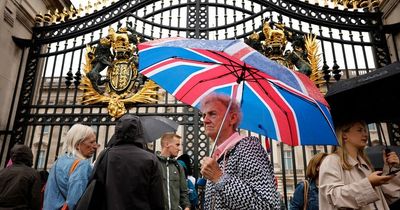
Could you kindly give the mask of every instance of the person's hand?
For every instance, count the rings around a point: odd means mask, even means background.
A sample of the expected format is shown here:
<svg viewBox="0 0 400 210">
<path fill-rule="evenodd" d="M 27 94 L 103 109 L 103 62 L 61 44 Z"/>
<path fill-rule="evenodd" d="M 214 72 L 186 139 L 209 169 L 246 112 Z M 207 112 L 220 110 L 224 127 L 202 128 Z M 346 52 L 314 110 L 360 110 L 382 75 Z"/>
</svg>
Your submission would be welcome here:
<svg viewBox="0 0 400 210">
<path fill-rule="evenodd" d="M 187 207 L 183 210 L 190 210 L 190 207 Z"/>
<path fill-rule="evenodd" d="M 379 186 L 386 183 L 395 176 L 389 175 L 382 175 L 382 171 L 376 171 L 372 173 L 368 176 L 369 183 L 370 182 L 373 187 L 378 186 Z"/>
<path fill-rule="evenodd" d="M 391 152 L 387 154 L 386 153 L 384 150 L 384 163 L 390 165 L 390 166 L 394 166 L 399 165 L 399 158 L 397 154 L 395 153 L 397 152 Z"/>
<path fill-rule="evenodd" d="M 218 181 L 223 174 L 222 170 L 220 169 L 218 164 L 216 160 L 212 158 L 208 157 L 204 157 L 202 161 L 201 173 L 203 176 L 205 178 L 215 183 Z"/>
</svg>

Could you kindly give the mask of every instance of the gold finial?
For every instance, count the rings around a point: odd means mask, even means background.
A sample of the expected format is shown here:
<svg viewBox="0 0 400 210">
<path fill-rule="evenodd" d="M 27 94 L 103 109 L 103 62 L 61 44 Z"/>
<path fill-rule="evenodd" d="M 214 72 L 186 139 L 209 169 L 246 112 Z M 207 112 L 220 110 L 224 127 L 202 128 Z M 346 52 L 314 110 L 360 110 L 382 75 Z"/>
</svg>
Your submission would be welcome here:
<svg viewBox="0 0 400 210">
<path fill-rule="evenodd" d="M 87 5 L 85 7 L 85 14 L 90 14 L 91 12 L 91 10 L 93 7 L 90 0 L 88 0 Z"/>
<path fill-rule="evenodd" d="M 76 11 L 73 5 L 71 5 L 69 10 L 67 11 L 68 13 L 68 19 L 71 20 L 75 17 L 76 13 Z"/>
<path fill-rule="evenodd" d="M 108 0 L 102 0 L 102 3 L 103 7 L 106 7 L 108 3 Z"/>
<path fill-rule="evenodd" d="M 358 7 L 358 1 L 353 1 L 355 0 L 351 1 L 352 3 L 353 9 L 357 9 Z"/>
<path fill-rule="evenodd" d="M 97 11 L 101 9 L 101 3 L 102 5 L 101 0 L 96 0 L 98 1 L 94 3 L 94 11 Z"/>
<path fill-rule="evenodd" d="M 36 23 L 42 23 L 44 19 L 44 18 L 41 12 L 38 12 L 40 13 L 36 15 L 35 20 Z"/>
<path fill-rule="evenodd" d="M 254 31 L 249 37 L 250 39 L 255 40 L 259 40 L 259 34 Z"/>
<path fill-rule="evenodd" d="M 60 22 L 65 22 L 65 19 L 69 18 L 68 17 L 68 13 L 66 8 L 64 7 L 61 13 L 60 14 Z"/>
<path fill-rule="evenodd" d="M 60 15 L 58 10 L 57 8 L 54 12 L 54 14 L 52 16 L 52 22 L 55 23 L 60 19 Z"/>
<path fill-rule="evenodd" d="M 46 14 L 44 16 L 44 20 L 46 23 L 50 23 L 52 19 L 51 11 L 49 9 Z"/>
<path fill-rule="evenodd" d="M 79 8 L 77 9 L 76 13 L 78 17 L 83 17 L 84 15 L 83 10 L 84 12 L 84 9 L 82 5 L 83 4 L 79 4 Z"/>
</svg>

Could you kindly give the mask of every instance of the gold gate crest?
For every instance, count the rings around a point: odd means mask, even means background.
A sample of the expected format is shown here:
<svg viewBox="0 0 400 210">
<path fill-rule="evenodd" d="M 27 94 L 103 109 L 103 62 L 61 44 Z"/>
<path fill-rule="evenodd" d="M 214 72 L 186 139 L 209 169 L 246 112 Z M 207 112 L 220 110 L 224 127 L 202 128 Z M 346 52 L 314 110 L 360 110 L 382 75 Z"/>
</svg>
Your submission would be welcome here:
<svg viewBox="0 0 400 210">
<path fill-rule="evenodd" d="M 87 46 L 86 51 L 84 69 L 85 74 L 82 79 L 80 89 L 83 90 L 82 100 L 82 104 L 108 103 L 108 111 L 110 116 L 118 118 L 127 112 L 125 107 L 125 103 L 153 103 L 157 101 L 156 99 L 158 86 L 153 82 L 145 79 L 142 75 L 138 74 L 137 67 L 138 64 L 137 49 L 136 45 L 141 41 L 140 37 L 136 35 L 132 29 L 128 27 L 121 27 L 116 31 L 110 27 L 108 31 L 108 35 L 100 40 L 97 46 Z M 101 72 L 107 68 L 106 74 Z"/>
</svg>

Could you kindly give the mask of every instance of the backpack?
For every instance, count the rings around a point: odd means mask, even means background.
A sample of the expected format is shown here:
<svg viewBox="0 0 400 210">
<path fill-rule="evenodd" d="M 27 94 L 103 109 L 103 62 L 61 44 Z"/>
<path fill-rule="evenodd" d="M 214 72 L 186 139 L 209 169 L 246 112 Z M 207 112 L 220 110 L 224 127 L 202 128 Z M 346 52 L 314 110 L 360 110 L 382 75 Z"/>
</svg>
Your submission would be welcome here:
<svg viewBox="0 0 400 210">
<path fill-rule="evenodd" d="M 189 200 L 192 206 L 193 207 L 197 206 L 198 200 L 198 196 L 197 191 L 194 184 L 188 179 L 187 180 L 187 184 L 189 192 Z"/>
</svg>

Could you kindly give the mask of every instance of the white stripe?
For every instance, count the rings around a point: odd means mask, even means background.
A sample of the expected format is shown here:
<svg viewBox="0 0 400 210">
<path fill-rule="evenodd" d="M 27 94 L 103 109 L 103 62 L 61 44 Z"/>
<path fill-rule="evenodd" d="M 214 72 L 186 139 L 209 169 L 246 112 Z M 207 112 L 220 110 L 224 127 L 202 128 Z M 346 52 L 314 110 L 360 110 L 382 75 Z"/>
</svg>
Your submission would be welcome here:
<svg viewBox="0 0 400 210">
<path fill-rule="evenodd" d="M 232 83 L 225 84 L 218 86 L 213 87 L 209 89 L 199 96 L 191 105 L 194 107 L 196 107 L 204 97 L 208 95 L 214 91 L 218 89 L 219 89 L 231 86 L 235 84 L 236 84 L 236 82 L 232 82 Z"/>
<path fill-rule="evenodd" d="M 187 82 L 188 81 L 195 76 L 207 71 L 208 71 L 213 68 L 215 68 L 219 66 L 219 64 L 213 65 L 196 65 L 192 63 L 188 63 L 192 66 L 205 67 L 205 68 L 201 70 L 197 70 L 197 71 L 191 74 L 183 81 L 180 84 L 175 90 L 172 94 L 172 95 L 176 95 L 176 94 Z M 183 62 L 178 62 L 181 63 L 185 63 Z"/>
<path fill-rule="evenodd" d="M 246 47 L 248 46 L 242 42 L 238 42 L 224 49 L 224 52 L 230 55 L 232 55 L 236 53 Z"/>
<path fill-rule="evenodd" d="M 306 93 L 300 91 L 294 88 L 279 80 L 272 79 L 268 79 L 269 82 L 282 88 L 285 89 L 290 92 L 294 92 L 292 93 L 295 94 L 299 95 L 300 98 L 301 96 L 310 101 L 313 102 L 315 101 L 315 99 L 309 96 L 307 92 L 308 91 L 305 91 Z"/>
<path fill-rule="evenodd" d="M 287 69 L 294 77 L 299 85 L 303 93 L 304 94 L 309 95 L 309 94 L 306 88 L 301 80 L 296 74 L 295 72 L 289 69 Z"/>
<path fill-rule="evenodd" d="M 149 72 L 148 72 L 144 74 L 148 77 L 150 77 L 163 71 L 175 66 L 177 66 L 176 62 L 172 63 L 166 65 L 163 65 Z M 175 58 L 170 58 L 168 59 L 167 59 L 163 61 L 152 65 L 148 67 L 141 71 L 142 72 L 147 71 L 149 69 L 153 68 L 153 66 L 158 65 L 162 65 L 160 64 L 165 63 Z"/>
<path fill-rule="evenodd" d="M 272 85 L 271 86 L 275 91 L 285 103 L 290 110 L 291 110 L 292 114 L 294 117 L 295 124 L 296 128 L 296 132 L 298 137 L 298 144 L 301 145 L 301 137 L 299 132 L 300 130 L 298 125 L 298 121 L 297 118 L 296 113 L 285 99 L 280 93 L 278 89 Z"/>
</svg>

